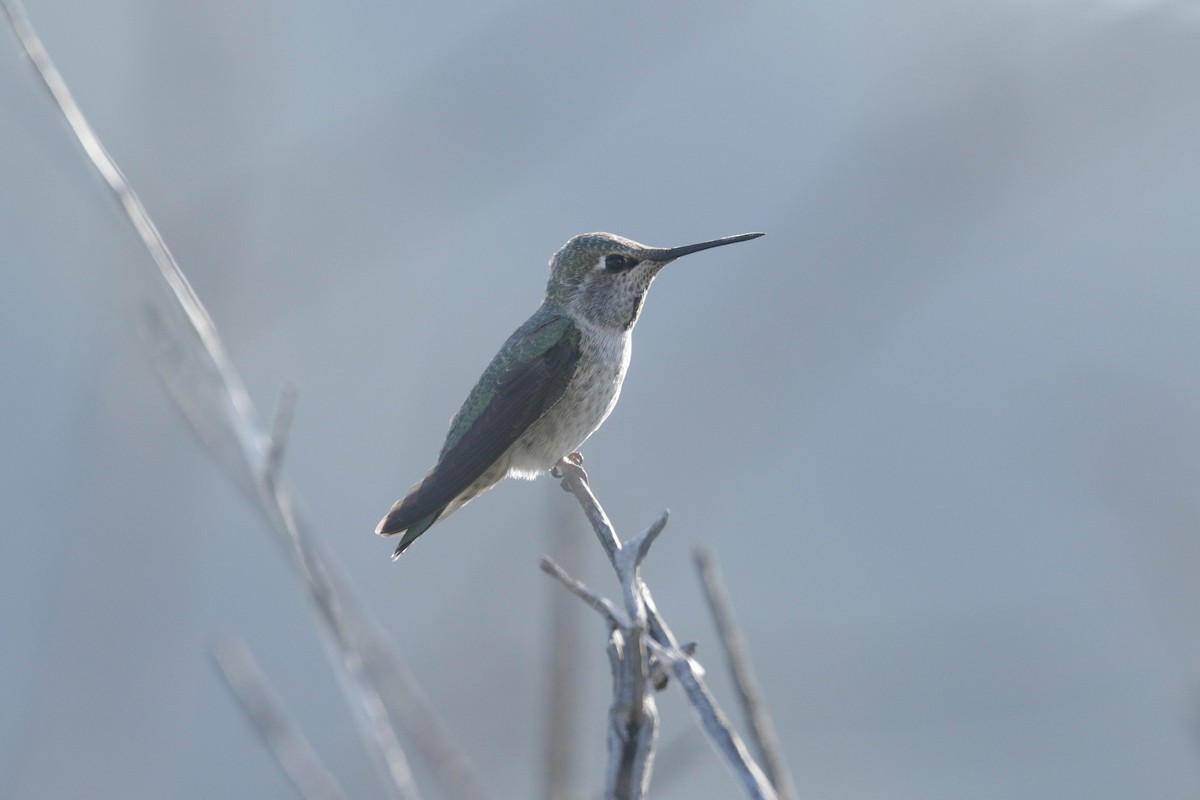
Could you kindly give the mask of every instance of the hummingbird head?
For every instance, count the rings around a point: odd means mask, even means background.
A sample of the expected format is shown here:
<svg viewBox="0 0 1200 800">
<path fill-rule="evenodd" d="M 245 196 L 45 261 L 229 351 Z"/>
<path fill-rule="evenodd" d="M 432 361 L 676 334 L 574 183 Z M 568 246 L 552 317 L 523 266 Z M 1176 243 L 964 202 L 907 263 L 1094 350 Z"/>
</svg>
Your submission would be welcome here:
<svg viewBox="0 0 1200 800">
<path fill-rule="evenodd" d="M 631 329 L 638 319 L 647 290 L 659 271 L 672 261 L 684 255 L 715 247 L 760 237 L 763 233 L 750 233 L 674 248 L 653 248 L 611 233 L 587 233 L 572 237 L 553 257 L 550 263 L 551 273 L 546 292 L 547 301 L 566 307 L 595 325 L 619 331 Z"/>
</svg>

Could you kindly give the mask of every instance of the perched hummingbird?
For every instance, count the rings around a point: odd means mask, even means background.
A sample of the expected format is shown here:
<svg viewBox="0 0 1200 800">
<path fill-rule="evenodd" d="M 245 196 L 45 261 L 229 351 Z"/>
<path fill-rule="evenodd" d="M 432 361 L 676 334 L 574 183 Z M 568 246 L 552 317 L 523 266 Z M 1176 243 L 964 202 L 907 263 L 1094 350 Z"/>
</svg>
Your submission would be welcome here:
<svg viewBox="0 0 1200 800">
<path fill-rule="evenodd" d="M 686 254 L 760 237 L 763 233 L 748 233 L 675 248 L 652 248 L 607 232 L 575 235 L 550 260 L 550 276 L 542 305 L 501 347 L 453 420 L 436 465 L 380 522 L 375 533 L 388 536 L 404 533 L 393 555 L 394 560 L 429 528 L 507 476 L 531 479 L 552 468 L 565 456 L 575 451 L 603 423 L 617 402 L 631 355 L 631 334 L 652 281 L 663 267 Z"/>
</svg>

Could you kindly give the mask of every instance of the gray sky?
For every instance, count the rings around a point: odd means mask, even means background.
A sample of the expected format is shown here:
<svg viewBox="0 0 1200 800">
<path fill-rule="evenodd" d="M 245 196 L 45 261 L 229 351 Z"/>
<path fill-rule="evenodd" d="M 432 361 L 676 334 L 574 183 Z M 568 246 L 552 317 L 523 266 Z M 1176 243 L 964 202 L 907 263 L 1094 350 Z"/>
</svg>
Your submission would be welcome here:
<svg viewBox="0 0 1200 800">
<path fill-rule="evenodd" d="M 574 603 L 536 570 L 550 523 L 573 510 L 552 481 L 507 482 L 432 530 L 396 565 L 372 530 L 380 515 L 432 464 L 450 418 L 501 341 L 538 306 L 549 256 L 573 233 L 605 229 L 662 247 L 758 229 L 768 237 L 679 261 L 658 278 L 637 331 L 633 363 L 619 409 L 584 449 L 597 494 L 627 536 L 669 507 L 673 518 L 645 568 L 660 607 L 681 638 L 698 641 L 715 689 L 730 708 L 734 700 L 688 559 L 694 543 L 715 545 L 803 797 L 1195 797 L 1200 789 L 1200 581 L 1200 377 L 1195 350 L 1200 339 L 1200 18 L 1188 3 L 1144 2 L 639 3 L 163 3 L 29 1 L 29 12 L 86 113 L 141 195 L 212 314 L 260 409 L 269 409 L 284 378 L 302 387 L 287 467 L 306 511 L 500 798 L 533 796 L 539 783 L 548 603 Z M 243 636 L 329 765 L 356 798 L 379 795 L 298 587 L 252 509 L 197 444 L 154 373 L 136 325 L 145 304 L 164 302 L 155 272 L 8 38 L 0 46 L 0 229 L 11 277 L 0 298 L 3 520 L 8 545 L 0 576 L 0 797 L 293 796 L 211 668 L 212 644 Z M 732 796 L 736 790 L 672 692 L 663 697 L 664 740 L 690 756 L 661 762 L 656 797 Z M 601 623 L 579 609 L 584 655 L 576 785 L 600 786 L 608 680 Z M 614 589 L 590 540 L 585 575 L 606 592 Z"/>
</svg>

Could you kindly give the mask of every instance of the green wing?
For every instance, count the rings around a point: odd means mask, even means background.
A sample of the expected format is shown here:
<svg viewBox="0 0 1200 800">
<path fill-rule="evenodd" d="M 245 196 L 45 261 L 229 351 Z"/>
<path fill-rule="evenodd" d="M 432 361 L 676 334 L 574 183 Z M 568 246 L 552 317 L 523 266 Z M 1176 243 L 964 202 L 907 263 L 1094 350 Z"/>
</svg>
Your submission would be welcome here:
<svg viewBox="0 0 1200 800">
<path fill-rule="evenodd" d="M 451 502 L 480 478 L 529 427 L 560 399 L 574 374 L 579 356 L 579 330 L 568 317 L 538 313 L 511 336 L 493 360 L 452 422 L 437 465 L 391 512 L 378 529 L 381 534 L 398 533 L 427 520 L 430 525 Z"/>
</svg>

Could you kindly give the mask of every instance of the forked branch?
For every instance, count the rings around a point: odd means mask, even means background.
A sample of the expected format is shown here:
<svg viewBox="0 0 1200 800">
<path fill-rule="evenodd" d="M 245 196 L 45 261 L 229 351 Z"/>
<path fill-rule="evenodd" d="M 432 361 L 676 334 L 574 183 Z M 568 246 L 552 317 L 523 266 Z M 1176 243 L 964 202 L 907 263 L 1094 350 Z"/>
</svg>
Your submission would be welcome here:
<svg viewBox="0 0 1200 800">
<path fill-rule="evenodd" d="M 658 723 L 652 688 L 665 685 L 664 674 L 669 671 L 681 685 L 698 716 L 702 728 L 715 750 L 721 755 L 748 797 L 775 800 L 779 797 L 761 768 L 757 765 L 704 684 L 701 669 L 691 658 L 691 647 L 681 647 L 659 613 L 639 570 L 651 547 L 666 525 L 668 516 L 665 512 L 645 531 L 622 545 L 609 519 L 592 492 L 578 453 L 559 462 L 556 474 L 561 480 L 563 489 L 575 495 L 616 572 L 623 593 L 624 615 L 613 604 L 570 576 L 547 557 L 541 567 L 605 618 L 609 628 L 609 655 L 614 694 L 610 710 L 609 760 L 607 769 L 606 798 L 643 798 L 651 775 Z"/>
</svg>

